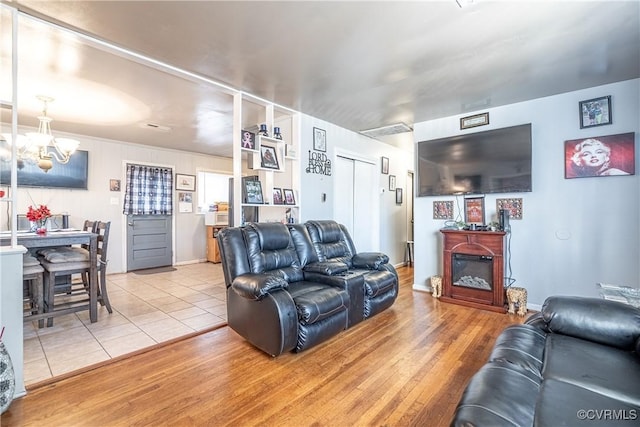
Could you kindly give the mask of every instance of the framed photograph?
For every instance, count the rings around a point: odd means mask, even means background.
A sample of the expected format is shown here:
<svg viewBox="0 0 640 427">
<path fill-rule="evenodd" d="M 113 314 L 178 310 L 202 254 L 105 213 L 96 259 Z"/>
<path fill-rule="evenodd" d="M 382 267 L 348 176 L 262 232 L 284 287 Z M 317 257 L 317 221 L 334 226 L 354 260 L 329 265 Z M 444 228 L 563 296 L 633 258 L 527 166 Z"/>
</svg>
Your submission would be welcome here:
<svg viewBox="0 0 640 427">
<path fill-rule="evenodd" d="M 523 213 L 523 198 L 508 198 L 506 199 L 496 199 L 496 211 L 498 212 L 502 209 L 508 210 L 510 219 L 514 219 L 521 220 Z"/>
<path fill-rule="evenodd" d="M 242 149 L 251 150 L 256 151 L 256 137 L 255 133 L 246 130 L 242 130 L 241 133 L 241 145 Z"/>
<path fill-rule="evenodd" d="M 403 189 L 401 188 L 396 188 L 395 193 L 396 191 L 396 204 L 401 205 L 403 202 Z"/>
<path fill-rule="evenodd" d="M 382 157 L 381 160 L 381 173 L 384 174 L 388 174 L 389 172 L 389 158 L 386 157 Z"/>
<path fill-rule="evenodd" d="M 110 179 L 110 191 L 115 192 L 119 192 L 121 189 L 121 181 L 117 179 Z"/>
<path fill-rule="evenodd" d="M 453 201 L 433 201 L 433 219 L 441 219 L 446 220 L 453 219 Z"/>
<path fill-rule="evenodd" d="M 196 179 L 195 175 L 190 175 L 180 174 L 176 173 L 175 180 L 175 184 L 176 190 L 191 191 L 195 191 L 195 187 Z"/>
<path fill-rule="evenodd" d="M 489 112 L 484 113 L 466 117 L 460 119 L 460 129 L 466 129 L 489 124 Z"/>
<path fill-rule="evenodd" d="M 261 182 L 256 180 L 247 180 L 244 182 L 245 186 L 244 190 L 245 198 L 245 203 L 256 204 L 263 204 L 263 195 L 261 186 Z"/>
<path fill-rule="evenodd" d="M 289 205 L 295 205 L 295 200 L 294 191 L 291 189 L 283 189 L 284 200 L 284 204 Z"/>
<path fill-rule="evenodd" d="M 395 175 L 389 175 L 389 190 L 391 191 L 395 191 L 396 187 L 396 179 Z"/>
<path fill-rule="evenodd" d="M 612 122 L 611 100 L 611 96 L 603 96 L 603 97 L 591 99 L 579 102 L 580 128 L 586 128 L 611 124 Z"/>
<path fill-rule="evenodd" d="M 313 150 L 319 151 L 326 152 L 326 131 L 322 129 L 314 127 L 313 130 Z"/>
<path fill-rule="evenodd" d="M 635 135 L 633 131 L 629 133 L 585 138 L 565 141 L 564 151 L 565 161 L 565 179 L 589 177 L 635 175 Z"/>
<path fill-rule="evenodd" d="M 470 197 L 464 199 L 464 204 L 465 222 L 470 225 L 472 224 L 484 226 L 485 220 L 484 197 Z"/>
<path fill-rule="evenodd" d="M 260 149 L 261 155 L 261 165 L 263 168 L 279 170 L 279 166 L 277 154 L 275 147 L 266 145 L 261 145 Z"/>
<path fill-rule="evenodd" d="M 178 192 L 178 209 L 180 213 L 189 213 L 193 212 L 193 197 L 191 192 Z"/>
<path fill-rule="evenodd" d="M 272 203 L 275 205 L 280 205 L 284 204 L 284 200 L 283 193 L 281 188 L 275 188 L 274 186 L 273 190 L 272 199 Z"/>
</svg>

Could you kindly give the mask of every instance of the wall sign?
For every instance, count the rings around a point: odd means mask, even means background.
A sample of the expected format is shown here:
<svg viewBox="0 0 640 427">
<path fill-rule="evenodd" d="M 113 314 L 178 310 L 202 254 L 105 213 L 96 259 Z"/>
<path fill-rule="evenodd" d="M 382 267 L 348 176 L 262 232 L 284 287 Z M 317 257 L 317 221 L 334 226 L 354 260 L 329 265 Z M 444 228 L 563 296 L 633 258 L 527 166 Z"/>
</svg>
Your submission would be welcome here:
<svg viewBox="0 0 640 427">
<path fill-rule="evenodd" d="M 331 161 L 326 154 L 309 150 L 309 162 L 305 172 L 309 173 L 320 174 L 331 176 Z"/>
</svg>

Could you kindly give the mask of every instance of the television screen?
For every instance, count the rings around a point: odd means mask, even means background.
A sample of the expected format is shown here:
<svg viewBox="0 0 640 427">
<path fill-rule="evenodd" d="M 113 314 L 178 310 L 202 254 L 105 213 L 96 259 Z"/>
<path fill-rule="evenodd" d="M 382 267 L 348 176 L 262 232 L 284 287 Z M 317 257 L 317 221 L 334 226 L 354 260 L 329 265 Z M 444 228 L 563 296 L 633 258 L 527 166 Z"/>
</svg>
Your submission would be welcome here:
<svg viewBox="0 0 640 427">
<path fill-rule="evenodd" d="M 524 192 L 532 192 L 532 148 L 531 123 L 517 126 L 419 142 L 417 146 L 417 197 L 443 195 Z"/>
<path fill-rule="evenodd" d="M 53 167 L 46 173 L 34 163 L 24 162 L 24 166 L 17 169 L 17 179 L 19 187 L 69 188 L 78 189 L 87 189 L 88 173 L 88 151 L 78 150 L 72 154 L 68 163 L 62 165 L 53 158 Z M 0 185 L 11 185 L 10 165 L 8 162 L 2 161 L 0 165 Z"/>
</svg>

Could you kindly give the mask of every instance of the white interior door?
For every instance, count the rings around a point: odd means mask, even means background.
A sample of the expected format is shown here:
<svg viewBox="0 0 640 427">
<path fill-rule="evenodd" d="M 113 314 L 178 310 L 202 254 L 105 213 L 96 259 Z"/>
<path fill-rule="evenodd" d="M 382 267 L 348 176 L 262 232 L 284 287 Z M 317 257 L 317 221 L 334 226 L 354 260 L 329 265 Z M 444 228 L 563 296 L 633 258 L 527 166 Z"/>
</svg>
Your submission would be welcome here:
<svg viewBox="0 0 640 427">
<path fill-rule="evenodd" d="M 336 184 L 334 214 L 335 219 L 346 226 L 350 233 L 356 248 L 360 252 L 377 250 L 379 234 L 377 227 L 377 207 L 375 203 L 376 185 L 376 165 L 365 161 L 338 156 L 335 169 L 336 173 Z"/>
</svg>

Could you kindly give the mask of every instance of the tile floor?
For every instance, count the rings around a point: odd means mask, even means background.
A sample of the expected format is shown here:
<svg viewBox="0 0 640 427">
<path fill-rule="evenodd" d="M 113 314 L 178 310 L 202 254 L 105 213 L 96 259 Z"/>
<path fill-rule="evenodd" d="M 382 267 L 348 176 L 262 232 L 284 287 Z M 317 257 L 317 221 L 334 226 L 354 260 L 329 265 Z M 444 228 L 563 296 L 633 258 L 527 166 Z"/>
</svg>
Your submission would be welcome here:
<svg viewBox="0 0 640 427">
<path fill-rule="evenodd" d="M 53 327 L 37 328 L 37 322 L 24 323 L 24 368 L 26 386 L 66 373 L 190 333 L 226 323 L 225 288 L 221 264 L 201 263 L 177 266 L 175 271 L 150 274 L 132 273 L 107 275 L 108 291 L 113 311 L 110 315 L 104 307 L 99 306 L 98 322 L 90 324 L 88 310 L 55 318 Z"/>
</svg>

